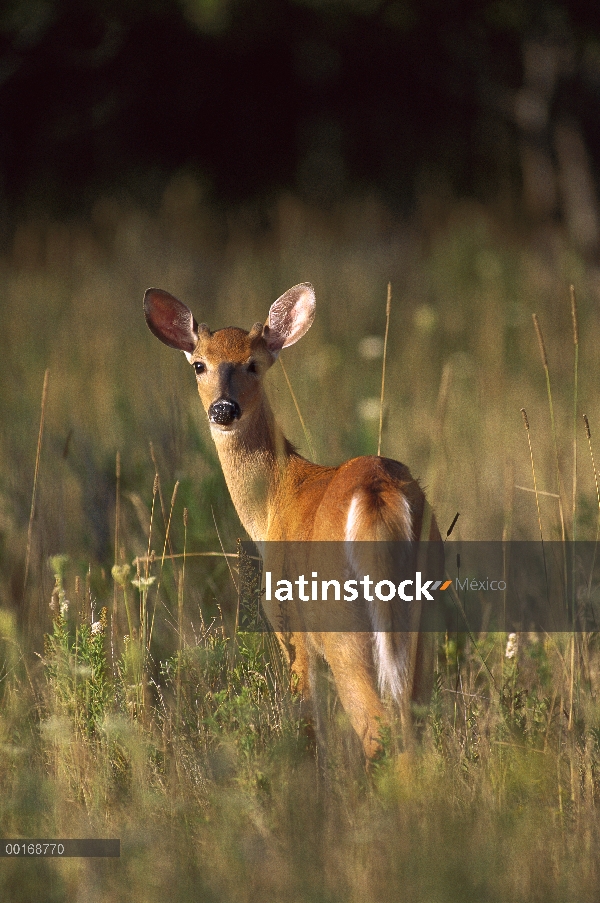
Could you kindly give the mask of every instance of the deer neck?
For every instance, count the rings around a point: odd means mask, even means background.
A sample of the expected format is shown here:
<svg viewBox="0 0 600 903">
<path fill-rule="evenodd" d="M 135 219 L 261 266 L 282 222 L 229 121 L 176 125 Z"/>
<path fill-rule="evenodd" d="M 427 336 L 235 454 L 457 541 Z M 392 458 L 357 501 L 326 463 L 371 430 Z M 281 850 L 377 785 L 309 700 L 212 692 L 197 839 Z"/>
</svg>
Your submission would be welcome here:
<svg viewBox="0 0 600 903">
<path fill-rule="evenodd" d="M 262 400 L 261 408 L 246 422 L 242 421 L 236 429 L 227 432 L 215 429 L 211 430 L 227 485 L 234 505 L 244 527 L 255 542 L 262 541 L 267 537 L 272 508 L 278 489 L 287 469 L 293 449 L 276 422 L 266 398 Z"/>
</svg>

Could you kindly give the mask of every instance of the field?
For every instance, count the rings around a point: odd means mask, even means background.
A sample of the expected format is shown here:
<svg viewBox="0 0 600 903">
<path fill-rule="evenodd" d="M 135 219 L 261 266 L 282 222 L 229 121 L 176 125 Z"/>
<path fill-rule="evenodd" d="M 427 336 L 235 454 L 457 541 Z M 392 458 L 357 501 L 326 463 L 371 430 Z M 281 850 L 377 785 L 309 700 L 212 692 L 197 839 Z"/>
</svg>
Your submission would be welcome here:
<svg viewBox="0 0 600 903">
<path fill-rule="evenodd" d="M 101 197 L 87 217 L 60 220 L 25 214 L 0 264 L 2 299 L 0 418 L 0 834 L 5 837 L 120 837 L 122 858 L 16 862 L 3 858 L 0 874 L 2 900 L 84 900 L 328 901 L 593 901 L 598 897 L 600 754 L 600 645 L 596 634 L 520 636 L 517 645 L 504 634 L 440 637 L 432 706 L 417 713 L 423 737 L 410 751 L 395 732 L 386 738 L 387 756 L 368 773 L 325 669 L 321 675 L 324 736 L 316 748 L 308 740 L 270 636 L 244 631 L 225 637 L 239 598 L 226 559 L 199 552 L 234 552 L 242 530 L 230 501 L 186 360 L 153 339 L 144 323 L 141 300 L 149 285 L 166 288 L 212 327 L 251 326 L 290 285 L 307 280 L 316 286 L 317 316 L 307 336 L 283 360 L 310 437 L 310 446 L 279 364 L 268 375 L 271 400 L 291 440 L 322 464 L 377 451 L 386 287 L 392 285 L 382 452 L 408 464 L 427 490 L 443 534 L 460 511 L 452 538 L 478 539 L 596 537 L 600 503 L 590 449 L 600 459 L 596 364 L 600 332 L 600 273 L 579 255 L 558 227 L 520 228 L 501 209 L 422 195 L 409 221 L 393 214 L 377 197 L 358 197 L 323 212 L 289 195 L 225 212 L 205 202 L 200 183 L 182 173 L 172 179 L 152 211 L 124 198 Z M 570 286 L 576 287 L 579 344 L 575 355 Z M 551 397 L 534 323 L 536 313 L 546 348 Z"/>
</svg>

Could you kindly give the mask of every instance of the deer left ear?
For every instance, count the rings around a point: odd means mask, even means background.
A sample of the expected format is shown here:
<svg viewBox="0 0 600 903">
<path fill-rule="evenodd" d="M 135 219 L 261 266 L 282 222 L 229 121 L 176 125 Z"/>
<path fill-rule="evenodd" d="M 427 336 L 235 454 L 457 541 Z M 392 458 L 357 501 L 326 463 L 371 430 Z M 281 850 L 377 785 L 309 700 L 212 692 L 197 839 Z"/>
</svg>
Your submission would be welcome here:
<svg viewBox="0 0 600 903">
<path fill-rule="evenodd" d="M 316 302 L 314 290 L 310 283 L 301 283 L 290 289 L 274 302 L 270 309 L 263 333 L 269 351 L 275 355 L 283 348 L 292 345 L 306 333 L 312 324 L 314 318 Z"/>
</svg>

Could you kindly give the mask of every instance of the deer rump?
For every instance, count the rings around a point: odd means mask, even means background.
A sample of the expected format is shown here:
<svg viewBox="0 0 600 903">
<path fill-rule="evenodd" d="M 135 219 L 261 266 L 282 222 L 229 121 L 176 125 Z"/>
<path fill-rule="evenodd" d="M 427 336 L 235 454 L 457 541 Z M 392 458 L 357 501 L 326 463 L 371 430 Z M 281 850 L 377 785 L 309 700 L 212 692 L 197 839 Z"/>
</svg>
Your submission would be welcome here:
<svg viewBox="0 0 600 903">
<path fill-rule="evenodd" d="M 410 702 L 428 703 L 432 689 L 434 636 L 421 633 L 421 602 L 402 600 L 397 593 L 390 599 L 379 599 L 373 588 L 381 581 L 386 581 L 384 596 L 406 579 L 414 580 L 417 568 L 428 574 L 443 573 L 443 549 L 433 517 L 429 532 L 430 543 L 415 540 L 421 533 L 425 501 L 422 491 L 405 466 L 389 459 L 368 456 L 353 459 L 321 476 L 327 487 L 312 514 L 312 529 L 304 530 L 299 521 L 287 532 L 313 541 L 301 542 L 269 542 L 261 544 L 265 572 L 270 572 L 270 599 L 264 598 L 265 613 L 287 655 L 298 692 L 307 700 L 314 699 L 314 669 L 316 656 L 322 655 L 330 666 L 341 701 L 369 755 L 379 753 L 378 728 L 388 721 L 380 700 L 387 697 L 398 704 L 405 732 L 410 730 Z M 278 576 L 292 585 L 298 575 L 306 576 L 308 600 L 300 601 L 298 589 L 290 602 L 274 596 Z M 358 584 L 358 596 L 350 602 L 343 597 L 346 579 Z M 360 585 L 364 577 L 370 578 L 370 591 Z M 329 582 L 334 581 L 340 586 L 339 599 Z M 274 523 L 275 536 L 281 527 Z"/>
</svg>

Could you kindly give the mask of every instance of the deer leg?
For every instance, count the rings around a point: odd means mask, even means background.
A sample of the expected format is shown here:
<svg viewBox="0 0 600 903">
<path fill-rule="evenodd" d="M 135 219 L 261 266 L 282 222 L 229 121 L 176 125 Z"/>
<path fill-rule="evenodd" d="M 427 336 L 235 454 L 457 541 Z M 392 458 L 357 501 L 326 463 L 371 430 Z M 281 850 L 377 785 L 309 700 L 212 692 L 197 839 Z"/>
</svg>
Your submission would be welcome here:
<svg viewBox="0 0 600 903">
<path fill-rule="evenodd" d="M 306 636 L 300 633 L 283 633 L 277 632 L 277 638 L 283 650 L 290 669 L 290 689 L 293 696 L 299 698 L 301 719 L 305 722 L 305 734 L 312 743 L 315 739 L 315 731 L 314 718 L 316 713 L 313 703 L 313 657 L 308 647 Z"/>
<path fill-rule="evenodd" d="M 340 701 L 351 723 L 361 742 L 368 761 L 376 759 L 382 752 L 381 731 L 389 722 L 383 705 L 377 692 L 373 660 L 371 635 L 367 633 L 333 634 L 324 635 L 324 650 L 326 659 L 332 671 Z"/>
</svg>

